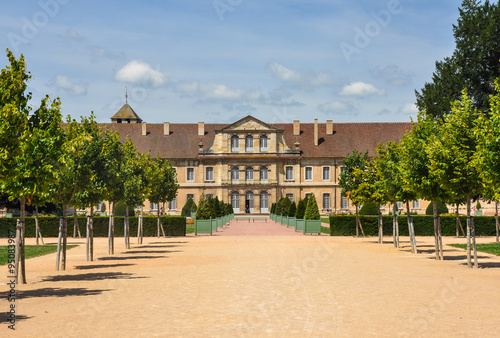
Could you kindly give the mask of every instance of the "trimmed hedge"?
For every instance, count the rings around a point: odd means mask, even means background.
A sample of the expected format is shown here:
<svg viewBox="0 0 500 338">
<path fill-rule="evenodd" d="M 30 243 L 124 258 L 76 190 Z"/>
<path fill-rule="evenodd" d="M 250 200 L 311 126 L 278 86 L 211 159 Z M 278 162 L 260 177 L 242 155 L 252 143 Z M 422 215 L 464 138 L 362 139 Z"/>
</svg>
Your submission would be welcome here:
<svg viewBox="0 0 500 338">
<path fill-rule="evenodd" d="M 359 211 L 358 214 L 361 215 L 378 215 L 379 207 L 377 204 L 373 203 L 365 203 Z"/>
<path fill-rule="evenodd" d="M 182 216 L 160 216 L 161 221 L 165 230 L 166 236 L 186 236 L 186 217 Z M 40 229 L 43 237 L 57 237 L 59 229 L 59 217 L 39 217 L 39 223 Z M 94 237 L 108 237 L 109 217 L 94 216 Z M 157 216 L 143 216 L 144 237 L 157 237 Z M 15 230 L 17 218 L 0 218 L 0 237 L 8 237 L 8 228 Z M 26 217 L 26 237 L 35 237 L 35 217 Z M 120 237 L 124 235 L 123 231 L 124 225 L 124 217 L 115 216 L 115 236 Z M 137 235 L 137 229 L 139 216 L 129 217 L 130 231 L 131 236 Z M 78 223 L 82 237 L 86 237 L 86 217 L 78 217 Z M 68 217 L 68 236 L 73 235 L 74 222 L 73 217 Z"/>
<path fill-rule="evenodd" d="M 355 215 L 330 215 L 330 234 L 333 236 L 355 236 Z M 476 236 L 496 236 L 495 227 L 496 225 L 494 216 L 475 216 L 474 220 Z M 434 225 L 432 216 L 418 215 L 413 216 L 415 232 L 416 236 L 434 236 Z M 441 216 L 441 231 L 443 236 L 456 236 L 456 216 Z M 360 216 L 360 218 L 364 231 L 367 236 L 378 236 L 377 217 L 371 216 Z M 389 236 L 393 234 L 393 216 L 383 215 L 383 229 L 384 235 Z M 398 217 L 400 234 L 402 236 L 408 236 L 407 216 L 403 215 Z M 460 216 L 460 219 L 465 232 L 466 232 L 466 216 Z"/>
</svg>

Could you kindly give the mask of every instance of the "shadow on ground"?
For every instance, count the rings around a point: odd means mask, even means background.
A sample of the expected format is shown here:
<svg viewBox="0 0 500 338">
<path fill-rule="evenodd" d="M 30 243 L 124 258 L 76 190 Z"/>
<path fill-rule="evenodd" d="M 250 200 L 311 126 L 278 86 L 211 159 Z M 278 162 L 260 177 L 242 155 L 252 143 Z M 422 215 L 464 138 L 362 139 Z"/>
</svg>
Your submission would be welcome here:
<svg viewBox="0 0 500 338">
<path fill-rule="evenodd" d="M 108 272 L 104 273 L 90 273 L 74 275 L 60 275 L 47 277 L 41 280 L 44 282 L 69 281 L 94 281 L 98 280 L 119 279 L 132 279 L 147 278 L 145 277 L 133 277 L 133 274 L 129 273 L 115 272 Z"/>
<path fill-rule="evenodd" d="M 31 290 L 17 291 L 17 299 L 35 298 L 42 297 L 55 297 L 78 296 L 90 296 L 102 294 L 102 293 L 107 291 L 111 291 L 111 289 L 93 289 L 95 290 L 84 288 L 41 288 L 39 289 Z M 8 292 L 1 292 L 0 297 L 3 299 L 7 299 Z"/>
</svg>

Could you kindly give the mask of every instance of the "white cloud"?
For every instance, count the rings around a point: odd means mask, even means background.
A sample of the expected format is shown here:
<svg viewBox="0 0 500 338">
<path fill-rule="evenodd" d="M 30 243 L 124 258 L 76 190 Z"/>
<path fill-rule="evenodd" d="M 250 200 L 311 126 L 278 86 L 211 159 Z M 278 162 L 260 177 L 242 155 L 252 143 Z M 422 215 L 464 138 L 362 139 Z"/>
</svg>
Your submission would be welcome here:
<svg viewBox="0 0 500 338">
<path fill-rule="evenodd" d="M 387 65 L 384 67 L 378 67 L 370 71 L 374 78 L 380 78 L 385 79 L 386 82 L 392 85 L 399 86 L 404 86 L 409 84 L 412 82 L 412 78 L 411 74 L 401 69 L 399 66 L 393 64 L 391 65 Z"/>
<path fill-rule="evenodd" d="M 84 83 L 74 83 L 69 80 L 67 76 L 63 75 L 58 75 L 53 79 L 52 84 L 66 91 L 71 95 L 83 95 L 87 93 L 87 89 L 88 85 Z"/>
<path fill-rule="evenodd" d="M 404 114 L 408 114 L 409 115 L 418 113 L 418 109 L 416 105 L 413 103 L 408 103 L 399 108 L 399 112 Z"/>
<path fill-rule="evenodd" d="M 272 75 L 286 85 L 293 87 L 297 87 L 306 90 L 312 90 L 313 88 L 320 87 L 331 86 L 335 83 L 330 74 L 326 72 L 316 73 L 312 71 L 306 72 L 299 71 L 288 68 L 281 64 L 277 62 L 273 61 L 268 63 L 268 67 L 271 71 Z"/>
<path fill-rule="evenodd" d="M 355 108 L 350 104 L 345 102 L 339 101 L 331 101 L 326 103 L 318 105 L 318 109 L 323 112 L 326 113 L 339 113 L 349 111 L 351 111 Z"/>
<path fill-rule="evenodd" d="M 381 96 L 385 95 L 386 91 L 385 89 L 377 89 L 374 85 L 362 82 L 354 82 L 350 84 L 345 86 L 344 86 L 339 95 L 346 96 L 355 96 L 359 97 L 374 96 L 374 95 Z"/>
<path fill-rule="evenodd" d="M 209 100 L 222 101 L 224 102 L 241 100 L 242 101 L 257 101 L 262 99 L 263 95 L 260 90 L 249 90 L 237 88 L 231 88 L 225 85 L 211 82 L 207 83 L 202 83 L 195 81 L 190 82 L 178 82 L 174 87 L 177 92 L 185 95 L 197 97 L 201 100 Z"/>
<path fill-rule="evenodd" d="M 167 79 L 165 75 L 159 71 L 154 69 L 148 64 L 142 61 L 138 60 L 133 60 L 120 69 L 115 76 L 115 80 L 132 83 L 139 85 L 157 87 L 161 86 L 166 83 Z"/>
</svg>

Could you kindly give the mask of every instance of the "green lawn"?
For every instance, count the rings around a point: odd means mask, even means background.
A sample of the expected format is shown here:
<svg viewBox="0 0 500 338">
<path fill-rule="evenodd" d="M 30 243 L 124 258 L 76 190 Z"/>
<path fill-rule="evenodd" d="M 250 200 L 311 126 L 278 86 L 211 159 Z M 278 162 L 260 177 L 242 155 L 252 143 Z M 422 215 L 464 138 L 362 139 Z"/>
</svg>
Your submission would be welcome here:
<svg viewBox="0 0 500 338">
<path fill-rule="evenodd" d="M 57 245 L 42 245 L 38 246 L 34 245 L 26 245 L 25 248 L 25 259 L 41 256 L 48 254 L 53 253 L 57 251 Z M 0 265 L 5 265 L 8 261 L 8 246 L 0 246 Z M 68 245 L 66 249 L 70 249 L 75 247 L 78 245 Z"/>
<path fill-rule="evenodd" d="M 192 224 L 186 224 L 186 234 L 189 234 L 194 233 L 195 229 L 195 227 L 194 223 Z"/>
<path fill-rule="evenodd" d="M 322 226 L 321 228 L 321 232 L 323 233 L 330 234 L 330 229 L 331 228 Z"/>
<path fill-rule="evenodd" d="M 500 256 L 500 243 L 489 243 L 487 244 L 477 244 L 477 251 L 493 254 L 499 256 Z M 459 248 L 465 249 L 467 248 L 467 244 L 450 244 L 450 246 L 458 247 Z"/>
<path fill-rule="evenodd" d="M 322 223 L 328 223 L 328 225 L 330 221 L 328 217 L 322 217 L 321 220 Z"/>
</svg>

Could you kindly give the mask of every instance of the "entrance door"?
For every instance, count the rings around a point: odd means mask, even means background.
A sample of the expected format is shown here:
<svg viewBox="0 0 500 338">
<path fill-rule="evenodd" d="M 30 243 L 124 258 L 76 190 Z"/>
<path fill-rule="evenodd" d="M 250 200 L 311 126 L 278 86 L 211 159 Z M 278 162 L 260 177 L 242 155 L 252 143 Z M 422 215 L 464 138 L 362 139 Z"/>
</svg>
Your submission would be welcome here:
<svg viewBox="0 0 500 338">
<path fill-rule="evenodd" d="M 254 213 L 254 196 L 253 192 L 246 192 L 245 209 L 246 207 L 245 212 Z"/>
</svg>

